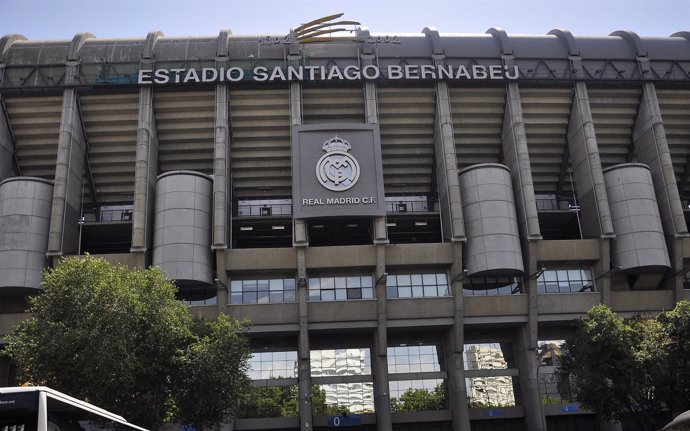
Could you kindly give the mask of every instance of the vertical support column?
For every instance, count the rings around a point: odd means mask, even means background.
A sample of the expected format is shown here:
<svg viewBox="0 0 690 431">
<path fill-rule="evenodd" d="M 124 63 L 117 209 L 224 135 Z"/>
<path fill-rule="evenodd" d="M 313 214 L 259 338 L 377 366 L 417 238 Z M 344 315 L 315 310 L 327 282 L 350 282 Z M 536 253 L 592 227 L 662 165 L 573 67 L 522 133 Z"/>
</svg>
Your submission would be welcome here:
<svg viewBox="0 0 690 431">
<path fill-rule="evenodd" d="M 453 263 L 450 272 L 452 282 L 450 287 L 454 297 L 454 320 L 452 328 L 447 332 L 446 349 L 448 369 L 448 391 L 450 408 L 453 413 L 453 431 L 470 431 L 470 426 L 464 368 L 464 325 L 463 268 L 462 245 L 466 238 L 456 154 L 448 83 L 444 81 L 436 81 L 435 87 L 436 103 L 435 109 L 434 142 L 436 173 L 443 237 L 452 243 L 453 251 Z M 422 31 L 430 42 L 434 67 L 445 66 L 445 55 L 439 33 L 435 28 L 426 28 Z"/>
<path fill-rule="evenodd" d="M 610 270 L 610 243 L 615 236 L 603 174 L 587 88 L 585 82 L 577 82 L 574 87 L 573 100 L 567 135 L 568 149 L 574 173 L 580 212 L 582 233 L 584 238 L 599 238 L 599 260 L 595 266 L 595 274 L 603 274 Z M 597 289 L 601 294 L 601 303 L 610 305 L 610 277 L 603 277 L 597 281 Z"/>
<path fill-rule="evenodd" d="M 4 180 L 12 175 L 12 165 L 15 155 L 15 145 L 9 120 L 1 94 L 0 95 L 0 181 Z"/>
<path fill-rule="evenodd" d="M 213 204 L 213 230 L 212 249 L 217 250 L 227 249 L 228 239 L 228 211 L 231 193 L 229 185 L 229 149 L 230 145 L 229 134 L 229 111 L 228 88 L 226 83 L 217 83 L 215 91 L 215 130 L 214 163 Z"/>
<path fill-rule="evenodd" d="M 506 104 L 502 135 L 504 162 L 510 169 L 514 187 L 516 207 L 518 213 L 520 232 L 523 239 L 522 244 L 526 274 L 536 274 L 538 270 L 536 247 L 536 241 L 541 240 L 526 134 L 518 84 L 510 81 L 507 85 Z M 537 385 L 536 374 L 537 363 L 538 317 L 538 298 L 536 278 L 529 276 L 524 278 L 524 288 L 528 296 L 527 323 L 523 329 L 524 345 L 525 351 L 521 371 L 525 383 L 522 387 L 527 426 L 530 431 L 546 431 L 543 409 L 536 389 Z M 533 384 L 535 389 L 530 389 Z"/>
<path fill-rule="evenodd" d="M 682 292 L 683 284 L 683 265 L 680 240 L 689 236 L 670 154 L 654 84 L 646 81 L 643 85 L 643 93 L 634 128 L 632 137 L 638 161 L 644 163 L 649 166 L 651 172 L 663 226 L 675 275 L 674 288 L 677 297 Z"/>
<path fill-rule="evenodd" d="M 532 337 L 530 325 L 524 325 L 519 330 L 517 335 L 516 352 L 516 357 L 520 371 L 520 386 L 523 403 L 525 406 L 525 417 L 528 429 L 532 431 L 547 431 L 546 421 L 542 406 L 538 382 L 538 360 L 535 345 L 532 344 Z"/>
<path fill-rule="evenodd" d="M 446 346 L 448 381 L 448 395 L 453 418 L 453 431 L 470 431 L 469 408 L 467 402 L 468 397 L 465 377 L 464 358 L 464 305 L 463 286 L 464 274 L 462 266 L 462 245 L 459 241 L 452 243 L 454 260 L 450 272 L 451 280 L 451 289 L 454 301 L 454 324 L 448 331 L 446 337 Z"/>
<path fill-rule="evenodd" d="M 81 204 L 83 181 L 83 171 L 87 145 L 79 111 L 76 86 L 79 78 L 79 51 L 85 40 L 96 37 L 88 33 L 81 33 L 74 36 L 67 54 L 65 77 L 65 89 L 63 93 L 63 97 L 54 183 L 49 236 L 47 251 L 47 256 L 59 256 L 76 253 L 78 249 L 80 204 Z"/>
<path fill-rule="evenodd" d="M 388 241 L 386 222 L 386 217 L 375 217 L 373 221 L 374 225 L 374 242 L 376 249 L 376 275 L 377 325 L 374 337 L 374 354 L 373 358 L 374 364 L 374 390 L 375 408 L 377 419 L 377 431 L 392 431 L 392 420 L 390 402 L 387 350 L 387 308 L 386 285 L 386 245 Z M 365 105 L 365 118 L 367 124 L 378 124 L 378 102 L 375 82 L 365 80 L 363 86 Z M 360 53 L 363 67 L 374 64 L 375 56 L 371 45 L 364 45 Z"/>
<path fill-rule="evenodd" d="M 313 428 L 311 375 L 310 358 L 310 345 L 308 325 L 308 295 L 306 249 L 308 245 L 306 219 L 293 219 L 293 244 L 296 248 L 297 254 L 298 301 L 299 326 L 298 347 L 298 394 L 300 425 L 301 431 L 309 431 Z M 302 124 L 302 105 L 301 82 L 290 82 L 290 104 L 291 126 L 297 126 Z M 298 66 L 301 60 L 301 54 L 298 46 L 294 45 L 289 48 L 288 60 L 291 65 Z"/>
<path fill-rule="evenodd" d="M 150 247 L 152 239 L 152 227 L 154 211 L 155 193 L 155 183 L 158 170 L 158 138 L 155 117 L 153 107 L 153 89 L 149 86 L 139 88 L 139 106 L 135 174 L 132 242 L 131 253 L 138 253 L 138 261 L 139 265 L 145 265 L 147 251 Z"/>
<path fill-rule="evenodd" d="M 232 190 L 230 184 L 230 143 L 229 102 L 228 85 L 224 82 L 218 82 L 215 88 L 215 115 L 214 148 L 213 216 L 212 249 L 215 253 L 216 265 L 217 311 L 219 315 L 227 313 L 228 295 L 227 254 L 228 244 L 230 239 L 232 214 L 228 214 L 229 204 L 231 200 Z M 229 38 L 231 34 L 230 30 L 221 30 L 219 34 L 216 57 L 216 68 L 222 70 L 226 68 L 229 55 Z"/>
<path fill-rule="evenodd" d="M 78 249 L 78 222 L 81 202 L 84 161 L 86 148 L 82 126 L 77 109 L 77 94 L 75 88 L 65 88 L 63 95 L 61 121 L 58 140 L 58 147 L 52 204 L 51 217 L 47 255 L 54 256 L 76 253 Z M 67 71 L 67 75 L 74 76 L 74 72 Z"/>
</svg>

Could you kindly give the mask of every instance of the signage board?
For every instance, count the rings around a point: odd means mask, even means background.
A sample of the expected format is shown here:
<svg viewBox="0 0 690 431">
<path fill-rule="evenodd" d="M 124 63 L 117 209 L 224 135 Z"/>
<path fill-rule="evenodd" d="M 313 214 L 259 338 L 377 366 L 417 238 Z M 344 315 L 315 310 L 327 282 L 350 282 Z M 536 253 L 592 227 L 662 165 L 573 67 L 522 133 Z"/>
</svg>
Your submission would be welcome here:
<svg viewBox="0 0 690 431">
<path fill-rule="evenodd" d="M 379 128 L 374 124 L 321 124 L 294 127 L 292 132 L 293 212 L 295 218 L 331 217 L 340 216 L 385 216 L 385 209 Z"/>
<path fill-rule="evenodd" d="M 328 419 L 328 427 L 331 428 L 352 427 L 357 426 L 361 426 L 361 415 L 346 415 L 344 416 L 330 416 Z"/>
</svg>

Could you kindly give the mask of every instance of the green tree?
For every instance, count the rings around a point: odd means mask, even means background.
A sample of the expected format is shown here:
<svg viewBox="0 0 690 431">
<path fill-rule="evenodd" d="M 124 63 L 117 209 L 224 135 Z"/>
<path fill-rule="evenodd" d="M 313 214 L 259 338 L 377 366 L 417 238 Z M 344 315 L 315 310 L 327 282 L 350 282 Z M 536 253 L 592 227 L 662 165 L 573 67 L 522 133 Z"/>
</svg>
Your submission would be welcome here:
<svg viewBox="0 0 690 431">
<path fill-rule="evenodd" d="M 442 382 L 432 391 L 424 389 L 416 389 L 410 388 L 401 395 L 399 400 L 395 398 L 391 398 L 391 410 L 394 412 L 408 412 L 432 410 L 440 410 L 445 409 L 445 386 Z"/>
<path fill-rule="evenodd" d="M 690 398 L 688 356 L 690 352 L 690 303 L 680 302 L 673 311 L 662 313 L 654 318 L 640 316 L 626 321 L 604 305 L 594 306 L 588 313 L 589 319 L 585 321 L 566 342 L 562 351 L 561 372 L 573 382 L 573 393 L 582 406 L 599 413 L 607 420 L 621 420 L 624 416 L 633 417 L 643 429 L 658 429 L 655 419 L 665 408 L 677 411 L 687 408 Z"/>
<path fill-rule="evenodd" d="M 663 329 L 655 340 L 650 340 L 652 344 L 649 349 L 657 349 L 660 353 L 659 364 L 653 368 L 655 375 L 656 389 L 659 397 L 671 412 L 673 417 L 685 411 L 690 409 L 690 301 L 680 301 L 673 310 L 661 313 L 657 316 L 657 320 Z"/>
<path fill-rule="evenodd" d="M 245 418 L 282 417 L 298 416 L 299 412 L 298 407 L 298 402 L 297 385 L 285 386 L 252 387 L 243 394 L 238 413 L 238 417 Z"/>
<path fill-rule="evenodd" d="M 63 259 L 58 267 L 45 271 L 41 294 L 31 299 L 30 310 L 32 317 L 18 325 L 7 339 L 8 343 L 4 353 L 16 362 L 21 382 L 46 385 L 122 415 L 134 423 L 157 430 L 165 421 L 177 421 L 205 429 L 234 413 L 235 401 L 248 383 L 245 372 L 250 353 L 246 339 L 238 333 L 243 326 L 224 317 L 214 321 L 194 321 L 186 306 L 175 298 L 176 288 L 158 268 L 132 269 L 88 256 Z"/>
</svg>

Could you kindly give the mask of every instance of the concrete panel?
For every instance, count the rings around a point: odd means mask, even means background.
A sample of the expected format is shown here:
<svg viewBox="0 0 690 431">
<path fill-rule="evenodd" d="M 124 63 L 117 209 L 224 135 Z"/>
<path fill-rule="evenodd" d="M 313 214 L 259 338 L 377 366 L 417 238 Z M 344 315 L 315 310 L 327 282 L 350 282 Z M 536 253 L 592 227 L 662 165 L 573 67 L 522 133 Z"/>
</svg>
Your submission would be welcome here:
<svg viewBox="0 0 690 431">
<path fill-rule="evenodd" d="M 297 254 L 295 248 L 277 248 L 267 249 L 234 249 L 226 251 L 227 260 L 226 264 L 228 271 L 258 271 L 275 270 L 296 272 L 297 266 Z"/>
<path fill-rule="evenodd" d="M 664 228 L 666 235 L 688 237 L 688 230 L 685 220 L 672 160 L 662 119 L 655 87 L 653 83 L 648 82 L 644 84 L 642 97 L 632 136 L 636 154 L 639 161 L 649 166 Z"/>
<path fill-rule="evenodd" d="M 464 298 L 465 312 L 465 317 L 494 316 L 505 316 L 526 315 L 528 311 L 528 299 L 527 295 L 506 295 L 504 296 L 469 296 Z"/>
<path fill-rule="evenodd" d="M 626 273 L 638 273 L 646 271 L 662 271 L 670 267 L 670 261 L 658 208 L 650 171 L 646 165 L 632 163 L 613 166 L 604 170 L 604 176 L 611 212 L 614 229 L 617 235 L 613 245 L 614 267 L 620 267 Z"/>
<path fill-rule="evenodd" d="M 589 240 L 546 240 L 539 242 L 536 246 L 538 262 L 561 261 L 565 262 L 576 261 L 587 261 L 592 262 L 600 259 L 600 255 L 599 244 L 598 240 L 591 239 Z"/>
<path fill-rule="evenodd" d="M 154 236 L 153 263 L 165 271 L 169 277 L 181 285 L 210 285 L 213 281 L 213 261 L 211 249 L 211 235 L 212 181 L 210 177 L 199 173 L 188 171 L 176 171 L 160 175 L 157 181 L 155 229 Z"/>
<path fill-rule="evenodd" d="M 338 301 L 316 302 L 311 302 L 310 305 L 316 304 L 319 306 L 310 306 L 308 310 L 308 319 L 309 323 L 341 322 L 345 321 L 349 322 L 356 321 L 377 321 L 377 304 L 376 300 L 355 300 L 353 301 Z M 346 316 L 344 320 L 342 316 Z"/>
<path fill-rule="evenodd" d="M 387 317 L 392 320 L 401 319 L 443 318 L 452 318 L 454 315 L 454 303 L 452 297 L 444 297 L 442 298 L 429 298 L 407 299 L 389 299 L 387 302 Z"/>
<path fill-rule="evenodd" d="M 674 307 L 673 290 L 657 290 L 655 291 L 615 291 L 611 292 L 611 306 L 614 311 L 619 312 L 633 312 L 637 313 L 644 312 L 654 312 L 672 309 Z"/>
<path fill-rule="evenodd" d="M 87 145 L 82 127 L 81 115 L 78 107 L 76 89 L 67 87 L 64 92 L 63 99 L 54 184 L 48 248 L 48 255 L 57 256 L 67 254 L 75 254 L 78 250 L 79 227 L 78 222 L 80 215 L 84 163 Z"/>
<path fill-rule="evenodd" d="M 569 293 L 547 294 L 538 294 L 538 309 L 540 315 L 550 314 L 573 313 L 586 313 L 592 306 L 597 305 L 601 302 L 601 295 L 595 292 L 593 293 Z"/>
<path fill-rule="evenodd" d="M 568 131 L 568 147 L 573 168 L 579 204 L 581 209 L 582 233 L 584 237 L 590 238 L 613 235 L 613 229 L 604 180 L 601 162 L 595 133 L 587 88 L 584 82 L 578 82 L 575 86 L 575 91 Z"/>
<path fill-rule="evenodd" d="M 367 267 L 374 267 L 376 264 L 376 245 L 358 245 L 356 246 L 328 247 L 311 247 L 306 250 L 307 263 L 310 269 L 321 268 Z"/>
<path fill-rule="evenodd" d="M 478 164 L 460 171 L 460 186 L 465 215 L 467 241 L 466 254 L 466 265 L 469 275 L 516 275 L 524 272 L 516 211 L 513 197 L 510 170 L 505 166 L 497 164 Z"/>
<path fill-rule="evenodd" d="M 249 320 L 252 325 L 277 324 L 296 324 L 298 321 L 298 303 L 270 303 L 268 304 L 252 304 L 228 305 L 228 313 L 232 318 L 240 320 Z"/>
<path fill-rule="evenodd" d="M 10 176 L 12 172 L 12 160 L 14 156 L 14 144 L 11 132 L 10 125 L 7 121 L 7 115 L 3 108 L 4 108 L 4 103 L 0 103 L 0 182 L 1 181 Z M 0 102 L 2 99 L 0 95 Z"/>
<path fill-rule="evenodd" d="M 48 246 L 48 235 L 50 224 L 50 214 L 49 210 L 52 197 L 53 187 L 52 182 L 38 178 L 24 177 L 13 177 L 0 182 L 0 289 L 5 291 L 14 290 L 39 289 L 42 277 L 42 270 L 46 267 L 47 262 L 45 254 Z"/>
<path fill-rule="evenodd" d="M 397 245 L 386 245 L 386 263 L 388 267 L 416 265 L 423 265 L 450 266 L 453 262 L 453 249 L 451 244 L 401 244 Z"/>
</svg>

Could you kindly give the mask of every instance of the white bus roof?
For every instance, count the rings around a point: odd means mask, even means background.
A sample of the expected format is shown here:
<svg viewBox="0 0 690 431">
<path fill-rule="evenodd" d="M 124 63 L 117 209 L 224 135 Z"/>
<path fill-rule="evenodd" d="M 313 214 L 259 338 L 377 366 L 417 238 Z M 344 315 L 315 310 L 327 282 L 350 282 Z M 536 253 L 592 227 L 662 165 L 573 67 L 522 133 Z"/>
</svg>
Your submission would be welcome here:
<svg viewBox="0 0 690 431">
<path fill-rule="evenodd" d="M 93 412 L 99 415 L 141 431 L 149 431 L 143 428 L 130 423 L 123 417 L 115 414 L 91 404 L 44 386 L 30 386 L 28 387 L 0 387 L 0 394 L 43 392 L 49 397 L 63 402 L 85 410 Z"/>
</svg>

